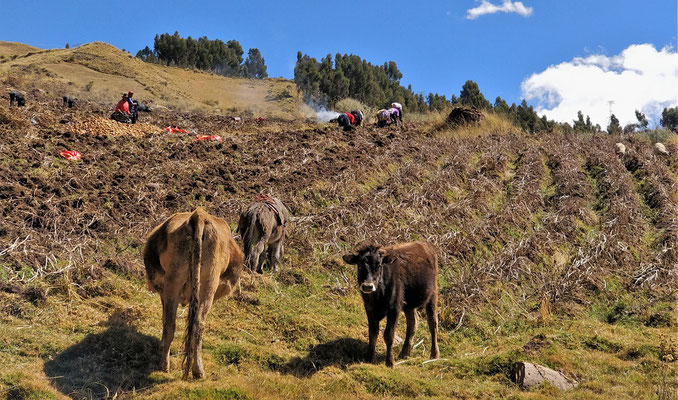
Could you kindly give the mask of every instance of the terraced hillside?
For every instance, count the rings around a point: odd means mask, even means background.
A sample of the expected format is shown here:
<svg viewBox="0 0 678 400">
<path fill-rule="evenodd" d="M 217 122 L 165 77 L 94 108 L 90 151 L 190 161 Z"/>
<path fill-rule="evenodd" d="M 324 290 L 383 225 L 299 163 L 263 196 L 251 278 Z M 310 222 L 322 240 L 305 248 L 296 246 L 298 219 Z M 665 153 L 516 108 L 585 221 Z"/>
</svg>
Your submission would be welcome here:
<svg viewBox="0 0 678 400">
<path fill-rule="evenodd" d="M 676 248 L 678 147 L 668 143 L 669 156 L 659 157 L 651 153 L 652 143 L 642 135 L 624 138 L 630 154 L 620 158 L 613 153 L 614 138 L 606 136 L 565 136 L 553 133 L 496 132 L 486 125 L 478 136 L 422 123 L 378 130 L 370 126 L 350 132 L 305 121 L 246 119 L 242 122 L 219 116 L 165 111 L 142 116 L 144 127 L 94 131 L 83 122 L 108 112 L 91 102 L 69 112 L 45 101 L 17 110 L 0 106 L 0 344 L 0 394 L 10 398 L 417 398 L 649 398 L 676 395 Z M 216 304 L 208 320 L 204 346 L 207 379 L 183 382 L 179 373 L 181 331 L 173 347 L 173 373 L 156 372 L 161 323 L 160 299 L 146 290 L 140 253 L 148 230 L 173 213 L 201 206 L 235 224 L 240 210 L 260 191 L 277 195 L 288 205 L 295 218 L 280 273 L 244 277 L 236 297 Z M 340 256 L 365 240 L 386 244 L 409 240 L 429 240 L 440 250 L 440 360 L 426 361 L 429 340 L 425 323 L 419 326 L 413 358 L 386 369 L 382 340 L 378 348 L 378 366 L 361 361 L 367 344 L 367 326 L 352 267 L 344 264 Z M 562 393 L 549 385 L 524 392 L 511 381 L 515 361 L 531 361 L 556 369 L 581 382 L 576 390 Z M 224 141 L 197 141 L 192 134 L 163 132 L 166 125 L 177 125 L 205 134 L 219 134 Z M 67 149 L 83 153 L 80 161 L 64 160 L 58 152 Z M 397 333 L 404 338 L 402 319 Z"/>
</svg>

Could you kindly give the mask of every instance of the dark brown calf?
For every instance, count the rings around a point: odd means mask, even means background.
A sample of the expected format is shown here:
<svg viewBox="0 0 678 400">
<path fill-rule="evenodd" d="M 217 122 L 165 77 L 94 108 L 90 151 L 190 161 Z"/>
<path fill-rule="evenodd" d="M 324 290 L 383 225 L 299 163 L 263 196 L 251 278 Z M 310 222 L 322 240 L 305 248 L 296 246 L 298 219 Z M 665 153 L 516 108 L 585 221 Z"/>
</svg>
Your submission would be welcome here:
<svg viewBox="0 0 678 400">
<path fill-rule="evenodd" d="M 384 334 L 387 350 L 386 365 L 392 367 L 394 363 L 392 347 L 397 319 L 401 311 L 405 312 L 407 323 L 406 337 L 399 358 L 407 358 L 410 354 L 413 336 L 416 329 L 416 309 L 426 307 L 428 323 L 432 341 L 430 356 L 433 360 L 440 356 L 437 341 L 437 305 L 438 293 L 437 284 L 438 258 L 432 245 L 424 242 L 410 242 L 387 247 L 368 245 L 361 247 L 356 254 L 343 255 L 344 262 L 357 265 L 359 284 L 369 325 L 369 345 L 367 360 L 374 363 L 376 342 L 378 337 L 380 321 L 386 316 L 387 320 Z"/>
</svg>

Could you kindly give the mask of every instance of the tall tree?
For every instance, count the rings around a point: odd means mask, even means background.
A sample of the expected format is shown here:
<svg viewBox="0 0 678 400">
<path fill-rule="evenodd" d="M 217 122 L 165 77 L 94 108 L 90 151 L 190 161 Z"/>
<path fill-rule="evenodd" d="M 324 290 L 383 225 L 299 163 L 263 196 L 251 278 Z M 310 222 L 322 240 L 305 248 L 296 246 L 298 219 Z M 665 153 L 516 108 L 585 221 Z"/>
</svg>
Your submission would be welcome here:
<svg viewBox="0 0 678 400">
<path fill-rule="evenodd" d="M 610 119 L 610 123 L 607 129 L 608 133 L 611 134 L 621 134 L 622 132 L 622 128 L 618 119 L 614 114 L 611 114 Z"/>
<path fill-rule="evenodd" d="M 251 48 L 248 53 L 247 59 L 245 60 L 243 69 L 244 75 L 249 78 L 254 78 L 261 79 L 267 77 L 267 68 L 264 59 L 261 55 L 260 51 L 256 48 Z"/>
<path fill-rule="evenodd" d="M 467 80 L 463 86 L 459 98 L 461 104 L 467 106 L 471 107 L 475 107 L 479 109 L 490 109 L 490 103 L 484 96 L 481 92 L 478 86 L 475 82 L 471 80 Z"/>
<path fill-rule="evenodd" d="M 648 128 L 649 122 L 646 117 L 644 113 L 640 112 L 639 110 L 635 110 L 635 115 L 638 122 L 638 125 L 640 129 L 645 130 Z"/>
<path fill-rule="evenodd" d="M 497 96 L 495 100 L 494 107 L 493 106 L 494 111 L 503 114 L 509 114 L 510 110 L 508 105 L 505 100 L 504 101 L 501 97 Z"/>
<path fill-rule="evenodd" d="M 678 134 L 678 106 L 671 108 L 665 108 L 662 112 L 662 116 L 660 122 L 662 126 Z"/>
</svg>

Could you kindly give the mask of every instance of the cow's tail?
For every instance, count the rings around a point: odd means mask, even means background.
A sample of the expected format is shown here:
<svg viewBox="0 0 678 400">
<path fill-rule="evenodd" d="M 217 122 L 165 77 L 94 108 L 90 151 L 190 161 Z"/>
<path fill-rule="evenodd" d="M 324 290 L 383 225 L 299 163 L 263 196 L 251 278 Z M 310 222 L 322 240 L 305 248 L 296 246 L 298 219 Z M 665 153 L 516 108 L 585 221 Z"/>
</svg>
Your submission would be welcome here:
<svg viewBox="0 0 678 400">
<path fill-rule="evenodd" d="M 202 210 L 198 209 L 193 213 L 189 219 L 189 226 L 194 234 L 191 241 L 193 247 L 190 253 L 190 260 L 188 281 L 191 286 L 191 291 L 184 343 L 185 351 L 183 361 L 183 378 L 187 380 L 190 369 L 195 361 L 197 350 L 197 340 L 200 327 L 199 303 L 200 283 L 200 273 L 202 261 L 202 257 L 203 237 L 205 225 L 205 219 Z"/>
</svg>

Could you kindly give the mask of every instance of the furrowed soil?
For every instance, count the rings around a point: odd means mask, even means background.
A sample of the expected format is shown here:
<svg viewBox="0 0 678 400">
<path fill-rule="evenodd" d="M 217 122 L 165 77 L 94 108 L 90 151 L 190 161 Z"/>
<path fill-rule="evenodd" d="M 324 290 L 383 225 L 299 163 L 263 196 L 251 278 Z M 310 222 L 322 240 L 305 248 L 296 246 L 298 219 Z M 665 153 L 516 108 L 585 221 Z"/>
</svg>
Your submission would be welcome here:
<svg viewBox="0 0 678 400">
<path fill-rule="evenodd" d="M 276 398 L 537 398 L 605 399 L 676 398 L 676 255 L 678 148 L 668 143 L 669 157 L 654 156 L 651 141 L 640 135 L 623 138 L 630 154 L 618 158 L 612 149 L 618 138 L 600 135 L 497 133 L 488 127 L 481 135 L 468 135 L 423 123 L 408 123 L 402 128 L 361 127 L 351 132 L 306 120 L 256 119 L 158 110 L 142 115 L 137 126 L 116 125 L 105 119 L 110 111 L 88 101 L 69 111 L 43 97 L 20 109 L 0 107 L 0 399 L 65 398 L 241 399 Z M 204 341 L 205 380 L 181 381 L 180 367 L 185 310 L 180 308 L 170 374 L 157 371 L 161 318 L 160 298 L 147 290 L 141 254 L 147 232 L 170 215 L 200 206 L 236 225 L 239 213 L 260 192 L 280 197 L 294 216 L 279 273 L 244 274 L 235 297 L 217 301 L 208 318 Z M 423 239 L 436 245 L 440 258 L 440 360 L 427 361 L 430 339 L 424 317 L 420 319 L 412 357 L 387 369 L 383 341 L 379 340 L 377 364 L 364 363 L 368 328 L 353 269 L 340 258 L 364 240 L 386 244 Z M 512 367 L 519 360 L 549 366 L 580 382 L 576 389 L 564 393 L 548 385 L 523 391 L 513 382 Z M 81 160 L 67 160 L 59 155 L 64 149 L 81 152 Z M 168 133 L 162 128 L 172 124 L 192 133 Z M 219 135 L 221 140 L 197 140 L 197 135 Z M 402 316 L 396 334 L 404 338 L 405 325 Z"/>
</svg>

